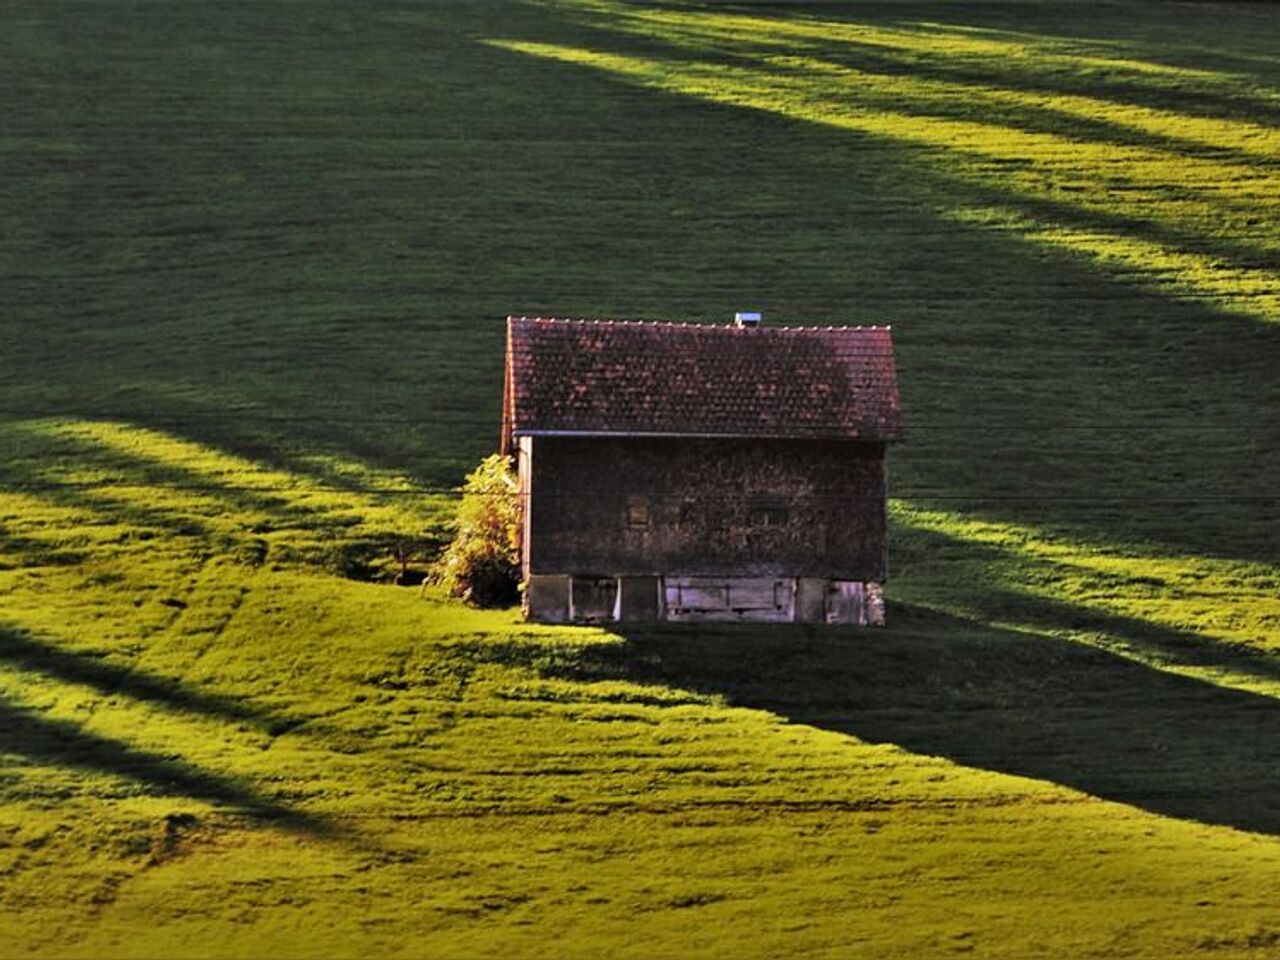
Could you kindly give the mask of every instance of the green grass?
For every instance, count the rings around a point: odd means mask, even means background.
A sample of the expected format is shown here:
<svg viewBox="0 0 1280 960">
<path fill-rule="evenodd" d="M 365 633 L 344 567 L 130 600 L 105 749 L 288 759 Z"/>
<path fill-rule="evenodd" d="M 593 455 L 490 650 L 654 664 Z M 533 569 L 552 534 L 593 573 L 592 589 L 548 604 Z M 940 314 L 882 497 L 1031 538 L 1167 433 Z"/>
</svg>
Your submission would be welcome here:
<svg viewBox="0 0 1280 960">
<path fill-rule="evenodd" d="M 452 955 L 674 956 L 1270 956 L 1280 943 L 1272 893 L 1280 870 L 1280 508 L 1273 486 L 1279 470 L 1280 22 L 1267 4 L 1114 4 L 473 2 L 57 3 L 0 7 L 0 921 L 0 955 L 64 957 Z M 774 322 L 893 323 L 909 438 L 891 454 L 893 537 L 888 629 L 859 635 L 798 629 L 545 629 L 389 585 L 399 544 L 426 558 L 446 537 L 452 487 L 497 440 L 506 313 L 721 320 L 746 307 Z"/>
</svg>

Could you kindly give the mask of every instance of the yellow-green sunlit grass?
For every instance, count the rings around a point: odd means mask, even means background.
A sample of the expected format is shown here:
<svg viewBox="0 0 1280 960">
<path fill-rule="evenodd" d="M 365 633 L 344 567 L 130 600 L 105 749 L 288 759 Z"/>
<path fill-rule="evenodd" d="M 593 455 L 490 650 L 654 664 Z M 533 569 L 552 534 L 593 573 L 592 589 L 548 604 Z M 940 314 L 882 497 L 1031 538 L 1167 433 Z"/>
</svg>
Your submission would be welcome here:
<svg viewBox="0 0 1280 960">
<path fill-rule="evenodd" d="M 185 474 L 228 486 L 268 492 L 305 493 L 325 488 L 324 483 L 315 478 L 269 467 L 246 458 L 137 425 L 104 421 L 72 421 L 29 425 L 29 429 L 52 438 L 64 437 L 120 455 L 138 464 L 151 466 L 158 470 L 173 468 Z M 324 472 L 343 475 L 362 490 L 373 493 L 413 490 L 413 480 L 373 470 L 367 465 L 329 455 L 316 454 L 301 459 L 323 468 Z"/>
<path fill-rule="evenodd" d="M 1173 187 L 1171 172 L 1176 169 L 1177 188 L 1205 193 L 1204 203 L 1215 199 L 1271 200 L 1276 180 L 1268 169 L 1194 158 L 1128 144 L 1094 143 L 992 123 L 929 116 L 925 110 L 942 105 L 989 101 L 1031 106 L 1048 106 L 1053 99 L 906 77 L 880 75 L 808 58 L 763 55 L 755 61 L 770 71 L 679 59 L 665 61 L 622 56 L 602 51 L 514 41 L 493 41 L 503 48 L 609 71 L 677 92 L 747 107 L 783 112 L 795 117 L 1007 162 L 1038 160 L 1063 166 L 1059 175 L 1105 176 L 1111 186 L 1125 184 L 1132 188 Z M 1280 135 L 1247 126 L 1235 132 L 1241 143 L 1260 137 L 1259 152 L 1272 156 Z M 1175 225 L 1183 211 L 1173 207 L 1149 209 L 1147 215 L 1159 218 L 1162 213 Z M 1115 196 L 1109 208 L 1126 209 L 1127 197 Z M 1166 129 L 1179 123 L 1179 119 L 1165 116 Z M 1193 206 L 1186 213 L 1205 213 L 1209 208 Z M 883 110 L 885 103 L 894 103 L 899 110 Z M 1063 110 L 1087 117 L 1085 110 Z M 1140 198 L 1145 204 L 1159 197 Z M 1094 118 L 1109 117 L 1101 111 Z"/>
<path fill-rule="evenodd" d="M 408 496 L 411 481 L 327 454 L 316 454 L 302 462 L 315 464 L 319 477 L 279 469 L 156 430 L 119 422 L 50 420 L 18 422 L 5 426 L 12 462 L 22 459 L 41 465 L 30 473 L 37 487 L 43 483 L 53 491 L 112 512 L 111 507 L 134 508 L 156 520 L 167 516 L 172 524 L 192 519 L 208 530 L 227 535 L 262 535 L 268 541 L 316 547 L 333 528 L 358 528 L 369 533 L 397 533 L 409 542 L 439 534 L 440 521 L 449 499 L 446 492 Z"/>
<path fill-rule="evenodd" d="M 1031 232 L 1034 242 L 1047 238 L 1096 259 L 1105 271 L 1120 263 L 1119 275 L 1185 296 L 1202 297 L 1264 322 L 1277 321 L 1276 274 L 1254 264 L 1277 248 L 1278 238 L 1269 225 L 1280 219 L 1280 178 L 1270 164 L 1234 163 L 1136 143 L 1025 128 L 1026 118 L 969 119 L 985 105 L 1041 110 L 1149 134 L 1180 136 L 1192 143 L 1239 149 L 1266 159 L 1276 156 L 1280 135 L 1268 128 L 1232 119 L 1191 117 L 1156 109 L 1107 103 L 1094 97 L 1037 93 L 860 70 L 815 58 L 755 51 L 775 20 L 757 19 L 727 35 L 742 43 L 736 63 L 699 59 L 699 23 L 718 37 L 725 26 L 720 14 L 642 16 L 650 36 L 678 45 L 680 54 L 664 61 L 606 51 L 509 40 L 496 41 L 502 48 L 607 71 L 654 88 L 892 139 L 943 152 L 942 156 L 918 158 L 923 165 L 994 188 L 1019 199 L 1054 205 L 1054 221 L 1094 215 L 1151 225 L 1161 239 L 1110 237 L 1107 227 L 1046 223 Z M 1229 245 L 1208 255 L 1197 248 L 1224 236 Z M 635 15 L 618 12 L 624 27 Z"/>
<path fill-rule="evenodd" d="M 1259 6 L 1130 4 L 772 3 L 749 14 L 718 3 L 235 3 L 0 7 L 0 100 L 6 108 L 0 182 L 0 955 L 42 958 L 474 957 L 1185 958 L 1260 960 L 1280 947 L 1274 880 L 1280 873 L 1280 679 L 1273 492 L 1276 326 L 1226 318 L 1275 319 L 1273 142 L 1280 68 L 1259 35 L 1273 21 Z M 494 443 L 501 418 L 503 315 L 516 312 L 720 322 L 752 305 L 776 323 L 892 323 L 908 438 L 892 450 L 889 627 L 856 633 L 793 625 L 542 627 L 392 583 L 398 547 L 417 542 L 416 574 L 447 528 L 451 489 Z"/>
<path fill-rule="evenodd" d="M 348 471 L 362 483 L 382 479 L 383 486 L 358 486 L 351 491 L 156 431 L 119 423 L 60 420 L 11 423 L 3 431 L 11 470 L 24 463 L 40 464 L 26 484 L 34 489 L 0 491 L 0 586 L 10 591 L 2 615 L 24 628 L 61 634 L 65 624 L 93 624 L 75 631 L 76 641 L 95 649 L 111 643 L 153 643 L 176 625 L 186 634 L 217 637 L 243 601 L 246 589 L 240 581 L 262 566 L 278 572 L 297 563 L 343 569 L 350 546 L 364 542 L 383 544 L 377 555 L 386 565 L 368 574 L 390 576 L 396 570 L 389 564 L 392 541 L 420 550 L 422 541 L 441 536 L 443 496 L 402 496 L 390 482 L 371 471 Z M 127 618 L 119 620 L 121 597 L 128 597 Z"/>
<path fill-rule="evenodd" d="M 989 181 L 1022 196 L 1052 200 L 1088 210 L 1146 218 L 1175 230 L 1219 229 L 1250 212 L 1252 220 L 1280 202 L 1280 182 L 1269 168 L 1200 159 L 1126 143 L 1100 143 L 1000 124 L 926 114 L 942 92 L 951 103 L 982 102 L 982 90 L 969 99 L 965 86 L 872 74 L 811 59 L 763 56 L 753 68 L 681 59 L 657 60 L 613 54 L 606 51 L 506 40 L 493 42 L 502 48 L 604 70 L 665 90 L 899 140 L 960 155 L 947 157 L 947 171 Z M 1000 162 L 1000 170 L 964 164 L 965 157 Z M 1270 233 L 1249 239 L 1268 250 L 1278 243 Z M 1014 94 L 1006 102 L 1041 106 Z M 897 106 L 886 110 L 885 99 Z"/>
<path fill-rule="evenodd" d="M 1169 951 L 1270 936 L 1258 917 L 1280 849 L 1269 839 L 1162 817 L 1047 782 L 1007 775 L 852 735 L 835 722 L 849 676 L 823 682 L 808 673 L 838 666 L 862 675 L 859 697 L 877 696 L 875 657 L 889 657 L 885 679 L 937 653 L 908 630 L 867 639 L 677 634 L 666 648 L 602 631 L 518 626 L 511 614 L 460 610 L 432 595 L 345 582 L 311 572 L 236 572 L 221 558 L 213 566 L 245 592 L 234 614 L 211 637 L 186 620 L 199 598 L 140 651 L 117 643 L 95 669 L 77 654 L 105 644 L 87 611 L 79 611 L 75 641 L 13 609 L 26 641 L 7 641 L 1 684 L 11 706 L 40 710 L 40 729 L 70 722 L 90 766 L 69 777 L 65 759 L 10 764 L 1 828 L 21 851 L 7 893 L 6 927 L 15 942 L 55 956 L 164 955 L 216 946 L 218 956 L 253 956 L 267 943 L 318 956 L 376 947 L 389 955 L 555 949 L 567 956 L 699 951 L 713 957 L 797 950 L 835 956 L 856 950 L 921 953 L 977 943 L 987 955 L 1018 957 L 1049 941 L 1102 953 L 1132 933 L 1133 915 L 1148 918 L 1142 941 Z M 175 542 L 127 559 L 132 577 L 166 582 L 183 550 Z M 916 519 L 974 539 L 1002 539 L 1002 531 L 917 511 Z M 310 819 L 293 827 L 245 819 L 243 809 L 291 811 Z M 123 595 L 110 613 L 115 625 L 140 622 Z M 123 542 L 102 545 L 103 560 L 126 558 Z M 1194 904 L 1231 903 L 1201 919 Z M 131 753 L 113 770 L 110 743 Z M 1096 890 L 1120 891 L 1099 909 Z M 1045 929 L 1046 908 L 1060 926 Z"/>
<path fill-rule="evenodd" d="M 1276 272 L 1243 267 L 1219 256 L 1182 251 L 1135 237 L 1109 232 L 1076 229 L 1063 225 L 1033 227 L 1018 234 L 1031 241 L 1050 247 L 1061 247 L 1084 255 L 1118 277 L 1130 274 L 1135 282 L 1173 291 L 1182 296 L 1203 298 L 1227 311 L 1273 323 L 1280 322 L 1280 276 Z"/>
<path fill-rule="evenodd" d="M 679 35 L 752 47 L 829 47 L 834 44 L 874 46 L 937 59 L 974 63 L 989 68 L 992 64 L 1021 73 L 1097 68 L 1124 73 L 1149 74 L 1221 82 L 1232 79 L 1217 72 L 1099 53 L 1072 52 L 1072 48 L 1098 45 L 1045 37 L 1002 39 L 991 31 L 975 31 L 932 23 L 918 23 L 895 28 L 807 17 L 761 17 L 721 11 L 685 11 L 662 8 L 648 9 L 622 4 L 614 0 L 571 0 L 563 6 L 599 16 L 599 25 L 667 36 Z"/>
<path fill-rule="evenodd" d="M 948 580 L 906 584 L 902 594 L 952 607 L 963 615 L 985 618 L 994 613 L 984 606 L 974 582 L 1005 589 L 1030 599 L 1070 604 L 1084 614 L 1074 631 L 1066 629 L 1078 639 L 1091 640 L 1099 632 L 1115 647 L 1164 667 L 1274 696 L 1280 695 L 1280 683 L 1221 663 L 1205 663 L 1182 661 L 1165 650 L 1149 651 L 1125 642 L 1123 623 L 1118 628 L 1118 635 L 1106 636 L 1108 616 L 1195 635 L 1227 645 L 1225 650 L 1275 652 L 1280 646 L 1280 566 L 1201 555 L 1162 554 L 1148 547 L 1126 548 L 1104 543 L 1082 543 L 1024 525 L 993 521 L 898 501 L 892 514 L 908 536 L 914 530 L 936 535 L 944 540 L 989 548 L 995 553 Z M 1041 628 L 1054 617 L 1030 602 L 1024 610 L 1015 600 L 1005 611 L 1008 623 Z M 1090 623 L 1089 611 L 1103 616 Z"/>
<path fill-rule="evenodd" d="M 729 636 L 724 647 L 686 635 L 706 659 L 686 680 L 695 687 L 591 677 L 592 657 L 638 656 L 633 674 L 663 669 L 670 652 L 637 648 L 606 632 L 517 627 L 506 614 L 464 613 L 404 592 L 292 576 L 254 579 L 242 614 L 205 658 L 224 657 L 223 670 L 207 673 L 156 657 L 144 669 L 161 676 L 184 669 L 183 685 L 209 698 L 238 691 L 245 708 L 289 717 L 297 724 L 274 734 L 247 723 L 156 707 L 126 683 L 108 703 L 83 684 L 39 678 L 33 698 L 59 697 L 58 716 L 76 717 L 77 704 L 94 705 L 94 721 L 81 732 L 189 763 L 211 784 L 343 826 L 336 836 L 248 823 L 226 797 L 156 796 L 137 790 L 136 772 L 69 779 L 53 764 L 18 768 L 27 805 L 9 804 L 0 825 L 29 851 L 8 896 L 40 907 L 40 928 L 16 916 L 9 931 L 42 954 L 93 957 L 127 944 L 130 955 L 155 956 L 217 944 L 218 955 L 251 956 L 267 943 L 322 956 L 374 945 L 392 955 L 557 948 L 564 956 L 590 956 L 604 944 L 623 957 L 698 948 L 713 957 L 797 949 L 834 956 L 851 949 L 923 952 L 976 942 L 986 954 L 1018 957 L 1046 940 L 1106 952 L 1139 913 L 1153 924 L 1143 940 L 1172 950 L 1212 938 L 1241 943 L 1266 928 L 1253 919 L 1280 853 L 1273 841 L 1146 814 L 1065 788 L 920 755 L 726 700 L 753 701 L 717 665 L 761 653 L 760 640 Z M 45 858 L 64 857 L 85 834 L 59 825 L 105 797 L 114 804 L 92 822 L 100 852 L 40 891 L 27 884 Z M 292 636 L 281 626 L 302 619 L 349 629 Z M 1235 904 L 1205 920 L 1180 916 L 1204 900 Z M 914 640 L 905 634 L 884 638 L 909 656 Z M 79 919 L 86 900 L 99 900 L 91 924 Z M 1124 891 L 1099 910 L 1097 889 Z M 1037 917 L 1052 908 L 1060 926 L 1049 931 Z M 793 666 L 775 665 L 775 690 Z M 778 924 L 758 925 L 765 903 Z M 7 670 L 0 682 L 33 684 Z M 644 923 L 643 943 L 626 934 Z"/>
<path fill-rule="evenodd" d="M 1001 229 L 1047 249 L 1069 251 L 1104 269 L 1119 280 L 1177 292 L 1182 297 L 1202 299 L 1226 311 L 1271 322 L 1280 321 L 1280 277 L 1275 272 L 1240 266 L 1217 255 L 1182 251 L 1129 234 L 1113 231 L 1074 228 L 1068 225 L 1041 223 L 1009 207 L 967 207 L 953 212 L 955 221 Z"/>
<path fill-rule="evenodd" d="M 975 104 L 1038 109 L 1067 118 L 1102 122 L 1122 133 L 1126 130 L 1175 140 L 1172 146 L 1185 148 L 1188 143 L 1211 149 L 1216 156 L 1234 150 L 1272 161 L 1280 152 L 1280 130 L 1239 119 L 1225 119 L 1178 113 L 1135 104 L 1061 92 L 1045 93 L 998 87 L 980 83 L 931 80 L 919 77 L 883 75 L 816 58 L 769 54 L 759 58 L 762 64 L 792 69 L 812 76 L 826 73 L 838 84 L 858 87 L 859 97 L 925 110 L 972 109 Z M 1253 180 L 1263 180 L 1258 171 L 1245 164 L 1215 163 L 1199 164 L 1181 155 L 1178 162 L 1185 163 L 1193 182 L 1211 185 L 1220 178 L 1243 177 Z M 1134 164 L 1156 160 L 1158 154 L 1133 155 Z"/>
</svg>

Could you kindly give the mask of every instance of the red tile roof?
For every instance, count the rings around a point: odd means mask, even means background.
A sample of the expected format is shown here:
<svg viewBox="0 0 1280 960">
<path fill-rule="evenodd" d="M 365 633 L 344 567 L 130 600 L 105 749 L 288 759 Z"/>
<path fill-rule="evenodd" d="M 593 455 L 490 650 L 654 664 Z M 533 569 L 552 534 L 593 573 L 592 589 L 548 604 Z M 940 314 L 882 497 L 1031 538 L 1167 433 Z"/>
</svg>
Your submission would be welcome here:
<svg viewBox="0 0 1280 960">
<path fill-rule="evenodd" d="M 747 436 L 881 441 L 899 438 L 900 414 L 891 333 L 888 327 L 739 327 L 689 324 L 567 320 L 509 317 L 502 445 L 509 450 L 513 436 L 567 433 L 636 435 Z"/>
</svg>

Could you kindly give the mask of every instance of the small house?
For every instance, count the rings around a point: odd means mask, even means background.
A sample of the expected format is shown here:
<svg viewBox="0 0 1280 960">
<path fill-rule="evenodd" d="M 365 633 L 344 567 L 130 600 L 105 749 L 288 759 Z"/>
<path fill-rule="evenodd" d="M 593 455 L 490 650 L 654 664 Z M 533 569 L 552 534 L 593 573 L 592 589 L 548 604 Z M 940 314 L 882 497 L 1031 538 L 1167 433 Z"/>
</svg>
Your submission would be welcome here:
<svg viewBox="0 0 1280 960">
<path fill-rule="evenodd" d="M 884 327 L 766 327 L 753 315 L 740 315 L 733 325 L 565 320 L 521 317 L 508 318 L 502 449 L 516 458 L 523 514 L 522 568 L 526 617 L 542 622 L 727 620 L 877 625 L 885 620 L 882 588 L 887 576 L 886 446 L 900 437 L 900 409 L 890 328 Z"/>
</svg>

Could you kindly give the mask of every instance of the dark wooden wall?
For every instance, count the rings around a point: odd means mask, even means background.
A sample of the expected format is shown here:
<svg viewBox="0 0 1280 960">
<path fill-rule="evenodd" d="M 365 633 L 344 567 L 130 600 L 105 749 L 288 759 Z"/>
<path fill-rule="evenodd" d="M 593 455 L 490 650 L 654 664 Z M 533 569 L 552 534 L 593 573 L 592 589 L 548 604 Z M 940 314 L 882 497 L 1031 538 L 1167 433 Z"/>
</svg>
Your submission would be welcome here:
<svg viewBox="0 0 1280 960">
<path fill-rule="evenodd" d="M 654 438 L 650 439 L 537 437 L 533 442 L 526 574 L 654 575 L 680 573 L 726 575 L 823 577 L 853 580 L 885 580 L 886 571 L 884 445 L 836 441 Z"/>
</svg>

